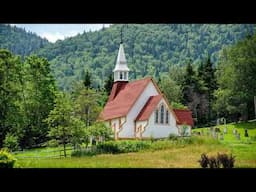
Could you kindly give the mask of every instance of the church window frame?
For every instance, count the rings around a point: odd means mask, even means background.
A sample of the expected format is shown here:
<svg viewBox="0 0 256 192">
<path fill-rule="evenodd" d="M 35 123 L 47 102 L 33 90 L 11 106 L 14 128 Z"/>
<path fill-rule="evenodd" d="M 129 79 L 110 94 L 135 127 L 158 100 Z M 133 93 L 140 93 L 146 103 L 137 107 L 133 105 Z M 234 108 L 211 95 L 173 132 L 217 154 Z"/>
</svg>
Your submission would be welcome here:
<svg viewBox="0 0 256 192">
<path fill-rule="evenodd" d="M 160 106 L 160 124 L 164 124 L 164 118 L 165 108 L 163 104 Z"/>
<path fill-rule="evenodd" d="M 155 111 L 155 123 L 158 124 L 159 122 L 159 110 L 157 108 Z"/>
<path fill-rule="evenodd" d="M 166 109 L 165 116 L 165 124 L 169 124 L 169 111 L 170 110 Z"/>
</svg>

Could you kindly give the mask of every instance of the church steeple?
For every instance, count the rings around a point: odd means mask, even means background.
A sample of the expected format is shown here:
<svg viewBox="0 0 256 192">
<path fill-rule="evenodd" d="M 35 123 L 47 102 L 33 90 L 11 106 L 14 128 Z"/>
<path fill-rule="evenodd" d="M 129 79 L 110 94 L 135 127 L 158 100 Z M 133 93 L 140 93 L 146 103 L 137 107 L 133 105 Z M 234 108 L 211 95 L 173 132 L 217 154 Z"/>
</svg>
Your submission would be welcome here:
<svg viewBox="0 0 256 192">
<path fill-rule="evenodd" d="M 121 40 L 119 49 L 115 68 L 113 71 L 114 73 L 114 82 L 121 81 L 128 81 L 129 79 L 128 77 L 129 73 L 129 69 L 127 65 L 127 62 L 125 56 L 124 49 L 122 41 L 122 30 L 121 33 Z"/>
</svg>

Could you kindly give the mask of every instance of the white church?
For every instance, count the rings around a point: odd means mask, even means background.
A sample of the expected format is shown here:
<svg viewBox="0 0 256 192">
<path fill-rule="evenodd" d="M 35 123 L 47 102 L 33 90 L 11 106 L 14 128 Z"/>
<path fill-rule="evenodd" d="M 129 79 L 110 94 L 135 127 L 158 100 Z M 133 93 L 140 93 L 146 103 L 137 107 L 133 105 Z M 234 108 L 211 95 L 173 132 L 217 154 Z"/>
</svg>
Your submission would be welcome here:
<svg viewBox="0 0 256 192">
<path fill-rule="evenodd" d="M 110 126 L 114 132 L 115 139 L 144 139 L 153 137 L 154 138 L 166 138 L 171 134 L 179 136 L 184 126 L 187 127 L 187 135 L 191 135 L 191 128 L 193 125 L 193 121 L 191 111 L 187 110 L 176 110 L 172 108 L 165 97 L 161 92 L 156 83 L 153 79 L 149 77 L 142 79 L 129 82 L 129 71 L 122 42 L 120 44 L 116 65 L 113 71 L 114 73 L 114 82 L 111 93 L 105 106 L 100 115 L 100 119 Z"/>
</svg>

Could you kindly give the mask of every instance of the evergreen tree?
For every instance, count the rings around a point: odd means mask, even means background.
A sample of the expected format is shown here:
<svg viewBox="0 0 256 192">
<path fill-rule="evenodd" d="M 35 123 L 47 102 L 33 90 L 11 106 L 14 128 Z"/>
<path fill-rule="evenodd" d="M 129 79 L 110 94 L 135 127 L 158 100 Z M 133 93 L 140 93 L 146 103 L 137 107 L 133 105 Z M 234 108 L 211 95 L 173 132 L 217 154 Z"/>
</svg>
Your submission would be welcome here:
<svg viewBox="0 0 256 192">
<path fill-rule="evenodd" d="M 89 89 L 90 88 L 91 88 L 92 81 L 91 80 L 91 72 L 90 74 L 88 70 L 86 70 L 86 71 L 83 82 L 85 88 Z"/>
<path fill-rule="evenodd" d="M 109 95 L 110 95 L 114 81 L 113 76 L 111 73 L 108 77 L 108 78 L 105 82 L 104 88 L 108 96 Z"/>
</svg>

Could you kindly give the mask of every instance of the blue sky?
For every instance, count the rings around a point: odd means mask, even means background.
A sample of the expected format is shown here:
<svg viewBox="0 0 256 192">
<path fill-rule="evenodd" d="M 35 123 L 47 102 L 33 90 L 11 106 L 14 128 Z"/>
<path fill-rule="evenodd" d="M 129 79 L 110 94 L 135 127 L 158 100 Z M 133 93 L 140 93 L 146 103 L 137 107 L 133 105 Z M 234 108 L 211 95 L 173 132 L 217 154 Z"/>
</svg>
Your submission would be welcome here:
<svg viewBox="0 0 256 192">
<path fill-rule="evenodd" d="M 66 38 L 67 37 L 69 37 L 77 35 L 78 33 L 82 33 L 85 31 L 95 31 L 101 29 L 103 26 L 103 24 L 10 24 L 18 27 L 25 28 L 26 31 L 30 31 L 35 33 L 38 35 L 47 39 L 51 42 L 54 42 L 58 40 L 62 40 Z M 105 27 L 109 27 L 110 24 L 104 24 Z"/>
</svg>

